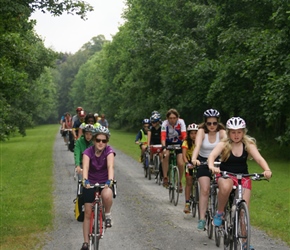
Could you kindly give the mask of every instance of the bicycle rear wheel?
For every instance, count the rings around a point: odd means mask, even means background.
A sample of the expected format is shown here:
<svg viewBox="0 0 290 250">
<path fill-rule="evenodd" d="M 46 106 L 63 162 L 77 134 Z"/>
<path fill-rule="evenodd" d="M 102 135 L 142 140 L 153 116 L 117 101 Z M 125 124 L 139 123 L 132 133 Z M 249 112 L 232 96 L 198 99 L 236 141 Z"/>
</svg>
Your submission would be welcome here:
<svg viewBox="0 0 290 250">
<path fill-rule="evenodd" d="M 249 250 L 250 248 L 250 225 L 248 208 L 245 202 L 243 201 L 237 206 L 238 214 L 237 212 L 238 218 L 235 218 L 237 223 L 237 232 L 235 232 L 234 247 L 235 250 Z"/>
<path fill-rule="evenodd" d="M 221 233 L 219 227 L 215 226 L 214 228 L 215 236 L 215 243 L 218 248 L 220 245 L 221 237 Z"/>
<path fill-rule="evenodd" d="M 212 239 L 213 233 L 213 228 L 212 219 L 209 209 L 206 213 L 206 224 L 207 234 L 209 239 Z"/>
<path fill-rule="evenodd" d="M 144 174 L 145 178 L 147 178 L 148 174 L 149 162 L 146 156 L 146 154 L 143 155 L 143 160 Z"/>
<path fill-rule="evenodd" d="M 177 206 L 179 198 L 179 190 L 180 186 L 179 186 L 180 184 L 179 171 L 177 167 L 175 166 L 173 170 L 173 195 L 174 205 Z"/>
</svg>

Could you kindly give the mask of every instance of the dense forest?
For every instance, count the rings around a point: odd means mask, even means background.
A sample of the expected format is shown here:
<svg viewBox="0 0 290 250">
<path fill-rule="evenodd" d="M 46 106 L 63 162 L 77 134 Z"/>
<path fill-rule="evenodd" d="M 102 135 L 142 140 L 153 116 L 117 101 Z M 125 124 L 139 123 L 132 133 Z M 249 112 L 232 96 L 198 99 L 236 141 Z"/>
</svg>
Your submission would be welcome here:
<svg viewBox="0 0 290 250">
<path fill-rule="evenodd" d="M 111 41 L 107 41 L 103 35 L 96 35 L 74 54 L 58 54 L 44 47 L 43 43 L 33 31 L 34 20 L 29 20 L 30 15 L 37 7 L 59 16 L 64 11 L 70 10 L 84 18 L 86 12 L 91 10 L 89 6 L 79 1 L 19 0 L 3 7 L 1 1 L 0 32 L 0 80 L 1 84 L 0 105 L 2 112 L 0 127 L 1 140 L 17 129 L 24 134 L 25 128 L 34 124 L 57 122 L 62 114 L 67 111 L 74 113 L 75 106 L 83 106 L 87 112 L 105 113 L 111 125 L 117 128 L 138 128 L 143 118 L 148 117 L 153 110 L 157 110 L 164 115 L 169 108 L 176 108 L 187 123 L 201 122 L 203 111 L 208 108 L 219 109 L 223 123 L 231 116 L 240 116 L 244 118 L 251 130 L 265 135 L 287 146 L 290 141 L 290 55 L 290 0 L 284 0 L 157 0 L 126 0 L 126 8 L 123 14 L 125 21 Z"/>
</svg>

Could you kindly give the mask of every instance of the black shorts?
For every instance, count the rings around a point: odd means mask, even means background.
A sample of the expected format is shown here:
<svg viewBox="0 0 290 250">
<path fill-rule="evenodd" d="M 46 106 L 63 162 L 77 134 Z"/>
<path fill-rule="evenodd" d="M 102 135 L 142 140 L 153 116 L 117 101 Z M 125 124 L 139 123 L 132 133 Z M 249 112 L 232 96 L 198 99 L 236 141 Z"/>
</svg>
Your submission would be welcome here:
<svg viewBox="0 0 290 250">
<path fill-rule="evenodd" d="M 167 143 L 166 142 L 166 146 L 171 145 L 180 145 L 180 149 L 175 150 L 176 155 L 181 154 L 182 154 L 182 149 L 180 144 L 176 144 L 172 143 L 173 144 Z"/>
<path fill-rule="evenodd" d="M 62 137 L 65 137 L 66 136 L 68 131 L 62 131 Z"/>
<path fill-rule="evenodd" d="M 206 176 L 210 178 L 211 180 L 212 175 L 210 170 L 209 169 L 207 163 L 206 165 L 202 165 L 198 166 L 197 173 L 197 180 L 200 177 Z M 206 162 L 207 160 L 208 159 L 200 156 L 199 155 L 197 159 L 201 162 Z"/>
<path fill-rule="evenodd" d="M 84 203 L 92 203 L 94 201 L 95 197 L 95 189 L 93 188 L 88 189 L 84 188 L 83 187 L 83 191 Z M 101 193 L 102 191 L 104 189 L 101 189 Z"/>
</svg>

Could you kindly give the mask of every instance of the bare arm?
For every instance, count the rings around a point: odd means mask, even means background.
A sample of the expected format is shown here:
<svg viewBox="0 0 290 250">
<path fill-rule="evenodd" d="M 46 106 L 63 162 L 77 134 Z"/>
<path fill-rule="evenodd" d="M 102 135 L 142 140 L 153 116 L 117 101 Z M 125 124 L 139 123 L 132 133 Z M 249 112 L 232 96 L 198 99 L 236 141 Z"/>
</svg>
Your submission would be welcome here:
<svg viewBox="0 0 290 250">
<path fill-rule="evenodd" d="M 264 158 L 262 157 L 257 148 L 256 145 L 252 144 L 251 143 L 248 147 L 248 151 L 249 153 L 253 158 L 260 166 L 264 171 L 263 173 L 264 175 L 267 179 L 271 178 L 272 174 L 272 173 L 268 165 L 268 164 Z"/>
<path fill-rule="evenodd" d="M 220 169 L 216 167 L 214 167 L 214 163 L 215 159 L 219 156 L 224 148 L 225 143 L 223 142 L 219 142 L 211 152 L 208 158 L 208 165 L 210 170 L 214 173 L 219 173 L 220 171 Z"/>
<path fill-rule="evenodd" d="M 191 161 L 192 160 L 193 165 L 195 165 L 200 162 L 197 159 L 201 146 L 202 142 L 204 138 L 205 132 L 204 134 L 204 129 L 199 129 L 196 136 L 195 143 L 195 147 L 193 151 L 192 157 Z"/>
<path fill-rule="evenodd" d="M 113 180 L 114 178 L 114 162 L 115 156 L 114 158 L 114 153 L 110 153 L 107 157 L 107 162 L 108 176 L 108 180 Z"/>
<path fill-rule="evenodd" d="M 82 161 L 83 167 L 83 179 L 89 180 L 88 179 L 89 164 L 90 160 L 89 157 L 87 155 L 83 154 L 83 163 Z M 86 187 L 89 188 L 89 187 L 90 186 Z"/>
<path fill-rule="evenodd" d="M 147 145 L 150 146 L 151 136 L 151 131 L 148 131 L 147 134 Z"/>
</svg>

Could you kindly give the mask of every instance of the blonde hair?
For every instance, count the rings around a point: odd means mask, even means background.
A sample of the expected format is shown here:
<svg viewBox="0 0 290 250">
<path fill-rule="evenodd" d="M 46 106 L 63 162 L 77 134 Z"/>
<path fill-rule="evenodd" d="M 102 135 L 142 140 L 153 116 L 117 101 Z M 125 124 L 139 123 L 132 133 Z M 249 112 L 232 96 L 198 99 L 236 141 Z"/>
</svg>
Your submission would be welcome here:
<svg viewBox="0 0 290 250">
<path fill-rule="evenodd" d="M 222 140 L 225 144 L 224 148 L 221 153 L 221 160 L 222 162 L 227 161 L 231 153 L 232 147 L 232 140 L 231 140 L 229 135 L 230 133 L 230 129 L 227 129 L 227 137 Z M 242 141 L 245 146 L 245 148 L 246 152 L 248 147 L 251 143 L 252 144 L 256 146 L 256 142 L 255 138 L 251 137 L 248 135 L 247 134 L 247 130 L 245 127 L 243 130 L 243 136 Z M 250 157 L 250 153 L 248 157 L 249 159 Z"/>
</svg>

